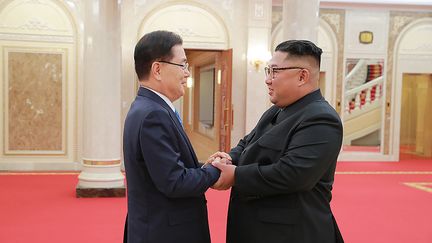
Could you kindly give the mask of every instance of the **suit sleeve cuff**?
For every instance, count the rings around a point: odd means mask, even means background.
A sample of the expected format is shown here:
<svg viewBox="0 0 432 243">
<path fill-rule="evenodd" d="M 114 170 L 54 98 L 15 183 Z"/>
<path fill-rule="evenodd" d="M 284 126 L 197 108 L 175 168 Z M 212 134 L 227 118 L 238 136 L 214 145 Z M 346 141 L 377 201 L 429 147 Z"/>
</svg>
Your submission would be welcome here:
<svg viewBox="0 0 432 243">
<path fill-rule="evenodd" d="M 237 166 L 235 170 L 235 180 L 234 185 L 236 189 L 244 193 L 249 194 L 254 194 L 254 192 L 250 190 L 250 186 L 252 186 L 252 181 L 254 181 L 261 176 L 259 176 L 258 164 L 248 164 L 250 165 Z"/>
<path fill-rule="evenodd" d="M 212 165 L 210 164 L 212 163 L 206 163 L 208 164 L 204 164 L 201 168 L 207 172 L 210 176 L 211 184 L 212 186 L 219 178 L 220 174 L 220 170 Z"/>
</svg>

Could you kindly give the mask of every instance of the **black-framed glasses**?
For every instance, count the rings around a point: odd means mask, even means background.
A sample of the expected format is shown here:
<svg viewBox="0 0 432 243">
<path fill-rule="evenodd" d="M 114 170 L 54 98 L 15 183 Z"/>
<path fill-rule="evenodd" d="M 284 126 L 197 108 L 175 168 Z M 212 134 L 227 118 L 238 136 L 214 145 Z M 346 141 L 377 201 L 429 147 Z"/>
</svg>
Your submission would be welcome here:
<svg viewBox="0 0 432 243">
<path fill-rule="evenodd" d="M 277 71 L 287 70 L 294 69 L 304 69 L 306 68 L 298 67 L 265 67 L 264 69 L 266 77 L 266 78 L 271 77 L 273 80 L 274 78 L 274 74 L 278 72 Z"/>
<path fill-rule="evenodd" d="M 189 64 L 187 62 L 183 64 L 179 64 L 167 61 L 160 61 L 158 62 L 165 63 L 181 67 L 182 70 L 184 71 L 188 70 L 189 72 Z"/>
</svg>

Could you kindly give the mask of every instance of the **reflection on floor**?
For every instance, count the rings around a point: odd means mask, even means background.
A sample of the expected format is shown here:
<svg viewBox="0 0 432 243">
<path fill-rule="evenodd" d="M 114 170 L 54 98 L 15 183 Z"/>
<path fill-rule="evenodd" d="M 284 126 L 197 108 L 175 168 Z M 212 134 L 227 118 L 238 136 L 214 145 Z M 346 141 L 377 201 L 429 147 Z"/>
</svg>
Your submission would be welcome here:
<svg viewBox="0 0 432 243">
<path fill-rule="evenodd" d="M 205 162 L 208 158 L 208 157 L 214 153 L 218 150 L 218 142 L 203 135 L 199 133 L 195 132 L 189 132 L 187 133 L 190 139 L 198 159 L 201 162 Z"/>
<path fill-rule="evenodd" d="M 344 145 L 343 147 L 343 151 L 352 152 L 368 152 L 379 153 L 380 151 L 380 146 L 360 146 L 348 145 Z"/>
<path fill-rule="evenodd" d="M 416 146 L 414 145 L 401 145 L 400 148 L 400 160 L 432 160 L 432 156 L 426 156 L 420 153 L 416 152 Z"/>
</svg>

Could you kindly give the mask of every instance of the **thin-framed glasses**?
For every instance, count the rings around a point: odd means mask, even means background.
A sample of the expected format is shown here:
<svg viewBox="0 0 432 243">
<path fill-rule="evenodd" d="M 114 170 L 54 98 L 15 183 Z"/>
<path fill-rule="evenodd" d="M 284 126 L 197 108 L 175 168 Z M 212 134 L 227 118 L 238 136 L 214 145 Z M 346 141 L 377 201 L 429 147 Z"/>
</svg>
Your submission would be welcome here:
<svg viewBox="0 0 432 243">
<path fill-rule="evenodd" d="M 265 67 L 264 69 L 266 77 L 266 78 L 271 77 L 271 79 L 274 79 L 274 74 L 278 72 L 277 71 L 287 70 L 294 69 L 304 69 L 306 68 L 298 67 Z"/>
<path fill-rule="evenodd" d="M 165 63 L 181 67 L 182 70 L 184 71 L 189 70 L 189 64 L 187 62 L 183 64 L 179 64 L 167 61 L 160 61 L 158 62 Z"/>
</svg>

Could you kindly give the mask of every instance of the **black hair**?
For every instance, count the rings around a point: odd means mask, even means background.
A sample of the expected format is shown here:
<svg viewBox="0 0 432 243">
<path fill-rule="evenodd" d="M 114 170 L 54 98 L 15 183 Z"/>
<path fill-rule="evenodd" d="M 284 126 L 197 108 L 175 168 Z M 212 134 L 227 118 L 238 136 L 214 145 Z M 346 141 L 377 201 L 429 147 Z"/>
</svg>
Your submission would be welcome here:
<svg viewBox="0 0 432 243">
<path fill-rule="evenodd" d="M 135 70 L 137 74 L 139 80 L 148 78 L 150 71 L 151 66 L 154 61 L 159 61 L 163 60 L 168 61 L 173 57 L 171 50 L 172 47 L 176 45 L 182 45 L 183 41 L 181 37 L 177 34 L 169 31 L 164 31 L 160 30 L 145 34 L 138 42 L 135 47 L 134 54 L 135 66 Z"/>
<path fill-rule="evenodd" d="M 290 58 L 291 57 L 300 57 L 309 56 L 316 60 L 318 67 L 320 67 L 320 63 L 321 59 L 322 49 L 316 46 L 313 42 L 306 40 L 289 40 L 279 44 L 275 49 L 275 51 L 279 51 L 288 53 Z"/>
</svg>

